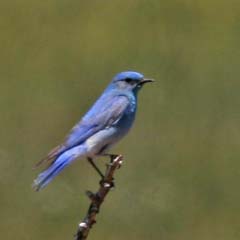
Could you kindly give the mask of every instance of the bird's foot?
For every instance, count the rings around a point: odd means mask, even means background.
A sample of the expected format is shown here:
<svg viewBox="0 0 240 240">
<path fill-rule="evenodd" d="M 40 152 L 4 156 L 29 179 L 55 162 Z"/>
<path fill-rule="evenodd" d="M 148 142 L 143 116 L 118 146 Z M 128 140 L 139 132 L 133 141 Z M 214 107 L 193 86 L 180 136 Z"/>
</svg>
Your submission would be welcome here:
<svg viewBox="0 0 240 240">
<path fill-rule="evenodd" d="M 120 156 L 120 154 L 110 154 L 110 156 L 111 164 L 113 162 L 115 158 L 118 158 L 116 157 Z"/>
<path fill-rule="evenodd" d="M 105 156 L 110 158 L 110 164 L 111 166 L 111 162 L 112 164 L 114 160 L 119 157 L 121 158 L 124 157 L 120 154 L 104 154 L 101 156 Z"/>
<path fill-rule="evenodd" d="M 123 156 L 120 154 L 116 155 L 118 154 L 111 154 L 110 157 L 110 161 L 109 165 L 114 165 L 112 164 L 116 161 L 119 161 L 117 169 L 118 167 L 118 169 L 122 166 L 123 160 L 122 162 Z"/>
</svg>

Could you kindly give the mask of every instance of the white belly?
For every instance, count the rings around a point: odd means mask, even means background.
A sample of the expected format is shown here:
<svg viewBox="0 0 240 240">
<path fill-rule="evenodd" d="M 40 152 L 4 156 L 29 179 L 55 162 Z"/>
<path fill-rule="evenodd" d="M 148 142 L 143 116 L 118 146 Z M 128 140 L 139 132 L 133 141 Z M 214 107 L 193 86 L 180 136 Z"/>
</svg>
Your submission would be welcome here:
<svg viewBox="0 0 240 240">
<path fill-rule="evenodd" d="M 118 141 L 121 137 L 118 133 L 118 132 L 117 128 L 113 127 L 112 127 L 100 131 L 95 134 L 86 140 L 85 145 L 86 143 L 87 151 L 87 156 L 92 158 L 98 155 L 101 150 L 106 146 L 108 146 L 112 145 Z"/>
</svg>

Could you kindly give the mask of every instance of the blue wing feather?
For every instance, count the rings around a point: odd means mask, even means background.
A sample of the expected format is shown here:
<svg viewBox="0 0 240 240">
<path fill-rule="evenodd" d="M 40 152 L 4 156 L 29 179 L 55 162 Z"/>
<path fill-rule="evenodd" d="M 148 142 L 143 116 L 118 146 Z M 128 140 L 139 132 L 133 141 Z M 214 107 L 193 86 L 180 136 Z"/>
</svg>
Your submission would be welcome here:
<svg viewBox="0 0 240 240">
<path fill-rule="evenodd" d="M 74 126 L 70 133 L 66 138 L 64 143 L 56 147 L 48 154 L 46 158 L 40 161 L 36 166 L 38 166 L 44 162 L 52 160 L 53 161 L 61 154 L 65 151 L 74 147 L 80 144 L 100 130 L 104 129 L 115 124 L 120 120 L 123 115 L 129 104 L 129 100 L 127 96 L 123 95 L 103 94 L 86 114 L 79 123 Z"/>
<path fill-rule="evenodd" d="M 93 106 L 87 113 L 79 123 L 75 125 L 75 126 L 67 137 L 64 145 L 68 148 L 75 146 L 83 142 L 98 131 L 108 127 L 117 122 L 121 118 L 125 111 L 125 110 L 129 104 L 129 101 L 127 97 L 122 95 L 112 96 L 111 94 L 106 96 L 102 96 Z"/>
</svg>

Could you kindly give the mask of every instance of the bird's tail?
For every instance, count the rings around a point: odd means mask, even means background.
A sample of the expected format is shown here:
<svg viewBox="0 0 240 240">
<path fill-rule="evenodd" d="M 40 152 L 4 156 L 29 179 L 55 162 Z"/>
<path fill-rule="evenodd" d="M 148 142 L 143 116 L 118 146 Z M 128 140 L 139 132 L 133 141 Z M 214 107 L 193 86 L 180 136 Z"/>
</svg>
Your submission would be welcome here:
<svg viewBox="0 0 240 240">
<path fill-rule="evenodd" d="M 86 152 L 84 147 L 82 146 L 78 146 L 63 153 L 44 171 L 38 175 L 38 177 L 34 180 L 33 187 L 36 191 L 38 191 L 45 187 L 51 180 L 61 172 L 64 168 L 72 163 L 76 158 L 80 157 L 84 157 L 85 153 Z"/>
</svg>

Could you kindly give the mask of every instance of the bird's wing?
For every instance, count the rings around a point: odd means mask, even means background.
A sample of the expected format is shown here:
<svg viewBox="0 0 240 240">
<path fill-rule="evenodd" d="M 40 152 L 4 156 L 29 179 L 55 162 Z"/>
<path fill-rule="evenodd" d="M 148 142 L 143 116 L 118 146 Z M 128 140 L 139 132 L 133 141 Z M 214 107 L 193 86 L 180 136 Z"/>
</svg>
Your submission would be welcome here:
<svg viewBox="0 0 240 240">
<path fill-rule="evenodd" d="M 57 156 L 58 156 L 63 152 L 69 149 L 82 143 L 88 138 L 100 130 L 104 129 L 113 125 L 120 120 L 129 104 L 129 98 L 123 95 L 111 96 L 112 95 L 107 95 L 100 98 L 87 113 L 79 123 L 74 126 L 70 133 L 66 138 L 64 143 L 56 147 L 51 151 L 49 153 L 46 158 L 40 161 L 36 166 L 36 167 L 45 162 L 52 160 L 51 162 L 55 160 Z"/>
</svg>

